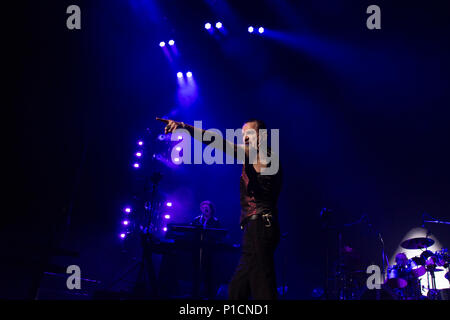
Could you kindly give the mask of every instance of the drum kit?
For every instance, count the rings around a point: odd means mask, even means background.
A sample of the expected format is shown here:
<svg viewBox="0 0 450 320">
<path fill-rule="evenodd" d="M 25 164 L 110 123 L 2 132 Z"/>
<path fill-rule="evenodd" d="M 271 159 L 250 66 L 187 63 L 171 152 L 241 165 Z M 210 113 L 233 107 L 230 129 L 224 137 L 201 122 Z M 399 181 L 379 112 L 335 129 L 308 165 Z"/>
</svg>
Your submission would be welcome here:
<svg viewBox="0 0 450 320">
<path fill-rule="evenodd" d="M 422 250 L 421 255 L 408 259 L 405 253 L 400 253 L 395 256 L 396 264 L 387 268 L 387 277 L 385 285 L 393 291 L 399 299 L 406 300 L 433 299 L 439 299 L 439 291 L 436 287 L 436 280 L 435 273 L 447 271 L 445 278 L 449 279 L 449 274 L 448 270 L 450 263 L 450 256 L 447 248 L 444 248 L 439 251 L 433 252 L 426 249 L 434 245 L 434 240 L 424 237 L 407 239 L 401 243 L 401 247 L 407 250 Z M 422 295 L 422 286 L 420 281 L 422 276 L 426 276 L 428 293 L 427 296 Z"/>
<path fill-rule="evenodd" d="M 368 218 L 365 214 L 357 221 L 345 224 L 330 224 L 334 211 L 324 208 L 320 213 L 324 227 L 327 231 L 326 264 L 324 299 L 353 300 L 450 300 L 450 286 L 447 286 L 440 281 L 450 281 L 450 255 L 447 248 L 432 252 L 431 248 L 436 242 L 428 236 L 432 234 L 426 224 L 450 225 L 450 221 L 444 221 L 432 218 L 424 212 L 422 216 L 422 229 L 426 230 L 426 237 L 415 237 L 404 241 L 399 245 L 408 252 L 408 256 L 403 252 L 396 255 L 395 264 L 389 266 L 385 250 L 384 241 L 380 232 L 369 222 Z M 343 232 L 351 234 L 350 229 L 359 226 L 368 234 L 368 238 L 370 243 L 376 239 L 381 260 L 381 265 L 375 264 L 378 259 L 362 255 L 363 250 L 354 248 L 347 239 L 343 240 Z M 369 280 L 367 266 L 378 266 L 382 282 L 381 286 L 375 290 L 369 286 Z M 337 257 L 329 252 L 331 235 L 337 235 Z M 412 256 L 418 252 L 417 256 Z M 445 274 L 445 278 L 440 276 Z"/>
</svg>

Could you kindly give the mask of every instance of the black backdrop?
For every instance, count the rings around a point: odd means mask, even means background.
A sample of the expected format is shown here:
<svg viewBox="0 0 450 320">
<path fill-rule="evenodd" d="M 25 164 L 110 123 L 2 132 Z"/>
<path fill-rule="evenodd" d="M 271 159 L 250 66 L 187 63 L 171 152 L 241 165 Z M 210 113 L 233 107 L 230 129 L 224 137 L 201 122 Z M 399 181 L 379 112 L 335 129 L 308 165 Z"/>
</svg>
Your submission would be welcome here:
<svg viewBox="0 0 450 320">
<path fill-rule="evenodd" d="M 148 127 L 155 132 L 163 128 L 152 119 L 178 109 L 175 119 L 185 121 L 202 120 L 207 128 L 238 128 L 246 118 L 262 118 L 273 128 L 280 128 L 281 157 L 286 176 L 280 203 L 280 218 L 283 230 L 288 236 L 277 254 L 277 266 L 284 265 L 290 298 L 309 299 L 313 288 L 323 286 L 325 238 L 319 216 L 321 207 L 335 208 L 337 222 L 356 221 L 364 212 L 375 229 L 383 234 L 388 254 L 392 254 L 407 231 L 420 225 L 422 211 L 442 219 L 450 219 L 448 151 L 449 47 L 449 12 L 442 1 L 417 5 L 409 1 L 378 1 L 382 11 L 382 30 L 372 31 L 365 28 L 367 1 L 300 1 L 228 1 L 228 9 L 213 1 L 45 1 L 27 4 L 23 2 L 7 10 L 7 50 L 12 56 L 5 61 L 15 89 L 11 111 L 3 120 L 12 128 L 6 130 L 5 166 L 6 202 L 2 231 L 3 257 L 2 297 L 27 297 L 33 276 L 51 247 L 63 247 L 80 252 L 78 263 L 87 277 L 107 281 L 128 265 L 131 257 L 121 254 L 122 245 L 117 237 L 122 207 L 139 187 L 131 163 L 136 141 Z M 197 214 L 199 202 L 208 198 L 216 203 L 219 217 L 230 231 L 232 241 L 239 242 L 238 166 L 203 166 L 190 166 L 168 174 L 162 185 L 165 193 L 184 194 L 178 220 L 184 221 Z M 177 67 L 192 70 L 199 89 L 199 99 L 189 108 L 177 108 L 175 75 Z M 378 243 L 374 234 L 362 227 L 345 234 L 346 241 L 358 248 L 370 259 L 377 259 Z M 82 8 L 82 30 L 69 32 L 65 26 L 67 6 L 76 3 Z M 167 62 L 157 43 L 173 37 L 182 56 L 175 67 Z M 220 19 L 230 33 L 215 39 L 204 30 L 203 23 Z M 445 247 L 450 243 L 448 227 L 434 227 L 433 231 Z M 250 35 L 245 31 L 249 24 L 266 26 L 266 36 Z"/>
</svg>

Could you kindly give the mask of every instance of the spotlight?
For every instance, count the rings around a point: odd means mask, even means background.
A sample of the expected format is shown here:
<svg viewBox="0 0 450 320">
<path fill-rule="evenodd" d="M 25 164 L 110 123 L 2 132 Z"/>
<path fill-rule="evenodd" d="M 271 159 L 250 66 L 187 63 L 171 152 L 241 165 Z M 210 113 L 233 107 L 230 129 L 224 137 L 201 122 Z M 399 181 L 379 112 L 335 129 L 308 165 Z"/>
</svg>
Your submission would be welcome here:
<svg viewBox="0 0 450 320">
<path fill-rule="evenodd" d="M 166 134 L 161 134 L 159 135 L 158 135 L 157 139 L 160 141 L 170 140 L 170 135 Z"/>
<path fill-rule="evenodd" d="M 120 236 L 121 239 L 123 239 L 127 236 L 126 235 L 125 233 L 121 233 Z"/>
<path fill-rule="evenodd" d="M 258 31 L 261 35 L 264 31 L 264 28 L 262 27 L 261 26 L 258 30 Z"/>
<path fill-rule="evenodd" d="M 141 157 L 142 155 L 142 153 L 141 152 L 137 152 L 136 155 L 137 157 Z"/>
<path fill-rule="evenodd" d="M 165 45 L 165 41 L 164 43 L 163 41 L 159 43 L 160 48 L 161 47 L 164 47 Z"/>
<path fill-rule="evenodd" d="M 206 23 L 205 25 L 205 29 L 208 30 L 212 29 L 211 28 L 211 24 L 210 23 Z"/>
<path fill-rule="evenodd" d="M 171 46 L 173 46 L 175 44 L 174 40 L 171 40 L 167 43 Z"/>
<path fill-rule="evenodd" d="M 166 202 L 166 206 L 168 207 L 172 207 L 173 203 L 171 202 Z"/>
<path fill-rule="evenodd" d="M 169 218 L 170 220 L 170 216 L 171 215 L 168 214 L 164 215 L 164 218 L 168 220 Z"/>
<path fill-rule="evenodd" d="M 134 168 L 139 168 L 140 167 L 139 163 L 134 163 L 133 167 L 134 165 Z"/>
<path fill-rule="evenodd" d="M 138 145 L 141 146 L 143 145 L 143 141 L 138 141 Z"/>
<path fill-rule="evenodd" d="M 190 78 L 192 77 L 192 72 L 187 72 L 186 75 L 189 79 Z"/>
<path fill-rule="evenodd" d="M 251 25 L 249 28 L 248 26 L 248 31 L 249 33 L 253 33 L 254 29 Z"/>
<path fill-rule="evenodd" d="M 124 220 L 123 222 L 122 220 L 123 225 L 128 226 L 129 225 L 129 221 L 128 220 Z"/>
<path fill-rule="evenodd" d="M 167 227 L 164 227 L 163 230 L 165 233 L 167 231 Z"/>
<path fill-rule="evenodd" d="M 216 26 L 217 29 L 221 29 L 222 27 L 222 23 L 221 22 L 217 22 L 215 26 Z"/>
<path fill-rule="evenodd" d="M 183 77 L 183 73 L 182 72 L 178 72 L 177 75 L 177 76 L 179 79 Z"/>
<path fill-rule="evenodd" d="M 123 210 L 127 213 L 131 213 L 132 209 L 129 207 L 127 207 Z"/>
</svg>

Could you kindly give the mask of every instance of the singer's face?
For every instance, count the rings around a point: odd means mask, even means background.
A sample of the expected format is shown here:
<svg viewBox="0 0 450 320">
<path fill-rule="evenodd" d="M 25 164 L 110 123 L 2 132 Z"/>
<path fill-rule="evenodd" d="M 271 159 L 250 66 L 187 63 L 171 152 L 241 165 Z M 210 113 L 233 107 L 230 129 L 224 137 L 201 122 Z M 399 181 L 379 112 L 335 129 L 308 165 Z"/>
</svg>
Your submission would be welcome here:
<svg viewBox="0 0 450 320">
<path fill-rule="evenodd" d="M 249 122 L 245 123 L 243 127 L 242 126 L 244 145 L 245 145 L 245 149 L 247 149 L 251 146 L 256 149 L 257 149 L 258 143 L 257 144 L 258 138 L 258 126 L 256 122 Z"/>
<path fill-rule="evenodd" d="M 203 215 L 209 218 L 212 214 L 212 211 L 209 205 L 207 204 L 200 206 L 200 209 Z"/>
</svg>

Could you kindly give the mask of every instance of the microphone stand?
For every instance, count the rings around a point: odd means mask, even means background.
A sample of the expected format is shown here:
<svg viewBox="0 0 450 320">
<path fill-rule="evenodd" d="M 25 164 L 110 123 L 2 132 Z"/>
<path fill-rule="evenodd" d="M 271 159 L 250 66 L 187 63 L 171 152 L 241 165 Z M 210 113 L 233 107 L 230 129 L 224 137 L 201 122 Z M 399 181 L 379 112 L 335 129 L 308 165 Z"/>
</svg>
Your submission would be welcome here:
<svg viewBox="0 0 450 320">
<path fill-rule="evenodd" d="M 144 224 L 140 226 L 139 232 L 141 248 L 141 259 L 132 266 L 117 278 L 106 285 L 106 290 L 110 290 L 113 286 L 121 281 L 132 272 L 137 269 L 138 273 L 132 292 L 133 298 L 158 298 L 158 292 L 157 281 L 152 256 L 152 246 L 154 242 L 154 236 L 155 226 L 153 222 L 155 215 L 156 202 L 157 191 L 157 187 L 162 178 L 162 174 L 156 171 L 149 179 L 145 181 L 144 190 L 144 215 L 138 220 Z M 152 187 L 149 200 L 147 194 L 149 193 L 148 180 L 152 182 Z M 150 292 L 146 291 L 147 284 L 146 279 L 150 288 Z"/>
<path fill-rule="evenodd" d="M 371 232 L 375 233 L 381 245 L 381 254 L 382 258 L 381 265 L 381 270 L 380 279 L 379 279 L 381 284 L 385 284 L 384 283 L 386 279 L 386 273 L 385 275 L 386 270 L 389 265 L 389 263 L 387 257 L 385 253 L 385 245 L 380 231 L 373 228 L 373 226 L 368 219 L 367 215 L 363 215 L 363 219 L 366 219 L 367 226 Z M 380 290 L 376 290 L 376 298 L 378 301 L 381 297 L 380 296 Z"/>
<path fill-rule="evenodd" d="M 382 265 L 381 278 L 380 280 L 383 285 L 386 279 L 386 275 L 385 273 L 388 266 L 389 268 L 389 262 L 385 253 L 385 246 L 384 241 L 380 232 L 377 234 L 379 235 L 379 239 L 381 243 L 382 249 Z"/>
</svg>

